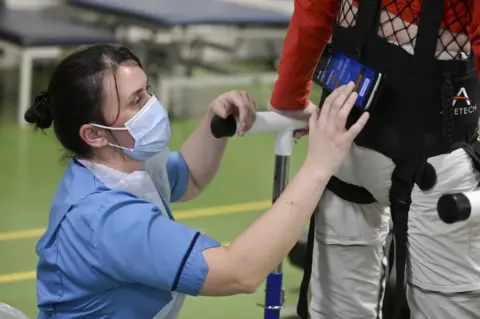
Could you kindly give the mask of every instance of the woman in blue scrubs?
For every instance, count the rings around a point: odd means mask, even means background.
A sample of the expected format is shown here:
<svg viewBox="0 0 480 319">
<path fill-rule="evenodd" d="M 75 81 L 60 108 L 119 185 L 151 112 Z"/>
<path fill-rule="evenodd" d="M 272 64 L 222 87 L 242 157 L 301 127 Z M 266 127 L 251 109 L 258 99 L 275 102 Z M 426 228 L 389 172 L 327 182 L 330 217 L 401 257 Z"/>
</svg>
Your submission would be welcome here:
<svg viewBox="0 0 480 319">
<path fill-rule="evenodd" d="M 47 129 L 53 124 L 56 137 L 72 158 L 59 185 L 52 204 L 47 230 L 38 243 L 37 293 L 40 318 L 176 318 L 186 295 L 222 296 L 254 292 L 259 285 L 292 248 L 314 210 L 330 177 L 339 168 L 353 140 L 367 122 L 367 114 L 346 132 L 345 127 L 346 118 L 356 98 L 351 85 L 337 89 L 327 100 L 321 110 L 312 115 L 309 124 L 309 150 L 304 164 L 282 195 L 269 210 L 233 240 L 228 247 L 174 220 L 169 207 L 170 202 L 192 200 L 207 186 L 217 171 L 228 140 L 214 138 L 210 131 L 211 118 L 215 113 L 224 118 L 233 113 L 240 123 L 239 134 L 248 131 L 255 119 L 255 104 L 245 92 L 234 91 L 223 94 L 212 101 L 197 129 L 183 144 L 178 152 L 169 152 L 170 126 L 167 112 L 155 96 L 149 93 L 146 75 L 138 58 L 125 48 L 106 45 L 98 45 L 75 52 L 62 61 L 55 70 L 47 91 L 39 95 L 25 115 L 26 121 L 41 129 Z"/>
</svg>

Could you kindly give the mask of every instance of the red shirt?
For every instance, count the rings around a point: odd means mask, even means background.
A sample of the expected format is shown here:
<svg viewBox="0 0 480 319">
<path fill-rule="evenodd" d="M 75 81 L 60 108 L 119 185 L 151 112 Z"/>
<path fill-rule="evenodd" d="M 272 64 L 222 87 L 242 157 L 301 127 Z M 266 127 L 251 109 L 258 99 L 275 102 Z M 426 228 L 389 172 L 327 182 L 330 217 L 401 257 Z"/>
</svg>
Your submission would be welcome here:
<svg viewBox="0 0 480 319">
<path fill-rule="evenodd" d="M 278 70 L 279 76 L 275 84 L 270 104 L 276 109 L 283 110 L 301 110 L 309 104 L 308 98 L 312 85 L 311 80 L 315 66 L 324 47 L 330 39 L 335 22 L 342 0 L 294 0 L 294 12 L 287 33 Z M 471 1 L 472 21 L 460 21 L 467 24 L 467 32 L 472 44 L 472 48 L 476 61 L 478 72 L 480 76 L 480 0 L 446 0 L 445 8 L 449 8 L 460 2 Z M 387 0 L 383 0 L 389 11 L 400 17 L 405 21 L 412 22 L 420 15 L 422 0 L 398 0 L 394 2 Z M 445 10 L 442 27 L 448 26 L 449 31 L 460 33 L 463 27 L 456 21 L 462 14 L 457 8 L 461 7 L 466 8 L 463 3 L 456 7 L 457 11 L 453 13 L 452 9 Z M 409 10 L 400 10 L 405 6 L 409 6 Z M 462 15 L 467 18 L 469 14 Z"/>
</svg>

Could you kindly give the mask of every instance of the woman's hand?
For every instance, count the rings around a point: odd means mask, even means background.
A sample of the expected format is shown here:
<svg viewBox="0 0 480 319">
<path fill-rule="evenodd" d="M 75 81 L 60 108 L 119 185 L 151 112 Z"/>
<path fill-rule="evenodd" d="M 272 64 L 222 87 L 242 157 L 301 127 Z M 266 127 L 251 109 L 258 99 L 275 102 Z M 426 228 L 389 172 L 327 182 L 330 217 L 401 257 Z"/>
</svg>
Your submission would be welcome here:
<svg viewBox="0 0 480 319">
<path fill-rule="evenodd" d="M 218 170 L 228 139 L 218 139 L 214 137 L 211 131 L 211 121 L 213 115 L 217 115 L 225 119 L 232 114 L 236 117 L 238 124 L 237 134 L 242 135 L 252 127 L 256 117 L 256 106 L 252 99 L 246 92 L 235 90 L 220 95 L 211 102 L 208 111 L 205 115 L 203 120 L 195 131 L 180 148 L 180 152 L 188 167 L 189 171 L 189 176 L 187 189 L 181 200 L 189 200 L 194 198 L 208 185 L 215 175 Z"/>
<path fill-rule="evenodd" d="M 335 174 L 342 164 L 354 140 L 361 131 L 367 122 L 369 114 L 365 112 L 355 124 L 347 131 L 345 127 L 347 118 L 357 98 L 357 93 L 353 91 L 354 87 L 354 83 L 350 82 L 348 85 L 340 87 L 333 91 L 326 99 L 321 109 L 317 109 L 310 118 L 309 123 L 309 147 L 307 157 L 305 164 L 315 170 L 321 170 L 322 174 L 331 175 Z"/>
<path fill-rule="evenodd" d="M 239 125 L 237 131 L 238 135 L 242 135 L 250 129 L 255 121 L 256 115 L 256 106 L 253 100 L 245 91 L 234 90 L 222 94 L 213 100 L 210 105 L 210 111 L 224 119 L 230 115 L 234 114 Z"/>
</svg>

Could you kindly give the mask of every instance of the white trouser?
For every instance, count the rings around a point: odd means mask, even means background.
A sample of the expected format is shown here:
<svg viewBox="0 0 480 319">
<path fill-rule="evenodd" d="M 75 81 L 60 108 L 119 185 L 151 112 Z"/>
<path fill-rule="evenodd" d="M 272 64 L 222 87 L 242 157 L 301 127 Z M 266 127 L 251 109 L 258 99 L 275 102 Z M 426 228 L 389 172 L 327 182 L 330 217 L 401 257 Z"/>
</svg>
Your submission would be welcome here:
<svg viewBox="0 0 480 319">
<path fill-rule="evenodd" d="M 388 198 L 394 164 L 390 159 L 377 152 L 354 145 L 343 167 L 336 176 L 343 181 L 364 187 L 372 193 L 377 200 L 375 204 L 361 205 L 343 200 L 328 190 L 322 196 L 316 216 L 316 229 L 312 271 L 310 313 L 312 319 L 367 319 L 382 318 L 377 314 L 381 309 L 387 263 L 384 248 L 385 240 L 389 230 L 390 215 Z M 409 262 L 407 266 L 410 289 L 408 295 L 413 319 L 480 319 L 480 294 L 475 290 L 480 291 L 480 220 L 469 220 L 449 225 L 439 219 L 436 208 L 439 197 L 446 193 L 471 191 L 477 188 L 480 177 L 475 170 L 471 159 L 462 148 L 449 154 L 437 156 L 429 159 L 437 174 L 437 182 L 433 189 L 423 192 L 416 185 L 412 193 L 412 203 L 409 214 Z"/>
</svg>

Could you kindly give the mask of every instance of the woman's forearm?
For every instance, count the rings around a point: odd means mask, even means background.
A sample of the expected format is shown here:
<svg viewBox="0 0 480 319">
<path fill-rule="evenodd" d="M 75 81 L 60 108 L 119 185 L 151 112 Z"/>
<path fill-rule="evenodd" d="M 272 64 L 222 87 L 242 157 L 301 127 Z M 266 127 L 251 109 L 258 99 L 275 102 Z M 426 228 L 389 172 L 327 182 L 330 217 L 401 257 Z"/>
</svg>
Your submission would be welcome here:
<svg viewBox="0 0 480 319">
<path fill-rule="evenodd" d="M 226 148 L 227 142 L 227 138 L 217 139 L 212 135 L 210 125 L 213 114 L 208 111 L 197 128 L 183 144 L 180 149 L 180 153 L 188 165 L 190 177 L 186 192 L 181 200 L 189 200 L 197 196 L 210 182 L 218 171 L 222 157 Z"/>
<path fill-rule="evenodd" d="M 328 174 L 304 166 L 297 174 L 271 208 L 231 242 L 230 246 L 214 248 L 203 252 L 209 266 L 209 271 L 202 290 L 203 295 L 225 295 L 238 293 L 253 292 L 267 276 L 282 260 L 296 243 L 313 212 L 330 177 Z"/>
<path fill-rule="evenodd" d="M 229 247 L 232 258 L 242 265 L 239 269 L 239 276 L 256 288 L 266 277 L 281 261 L 293 247 L 299 238 L 317 205 L 328 181 L 329 177 L 308 169 L 301 169 L 281 196 L 268 211 L 236 238 Z"/>
</svg>

